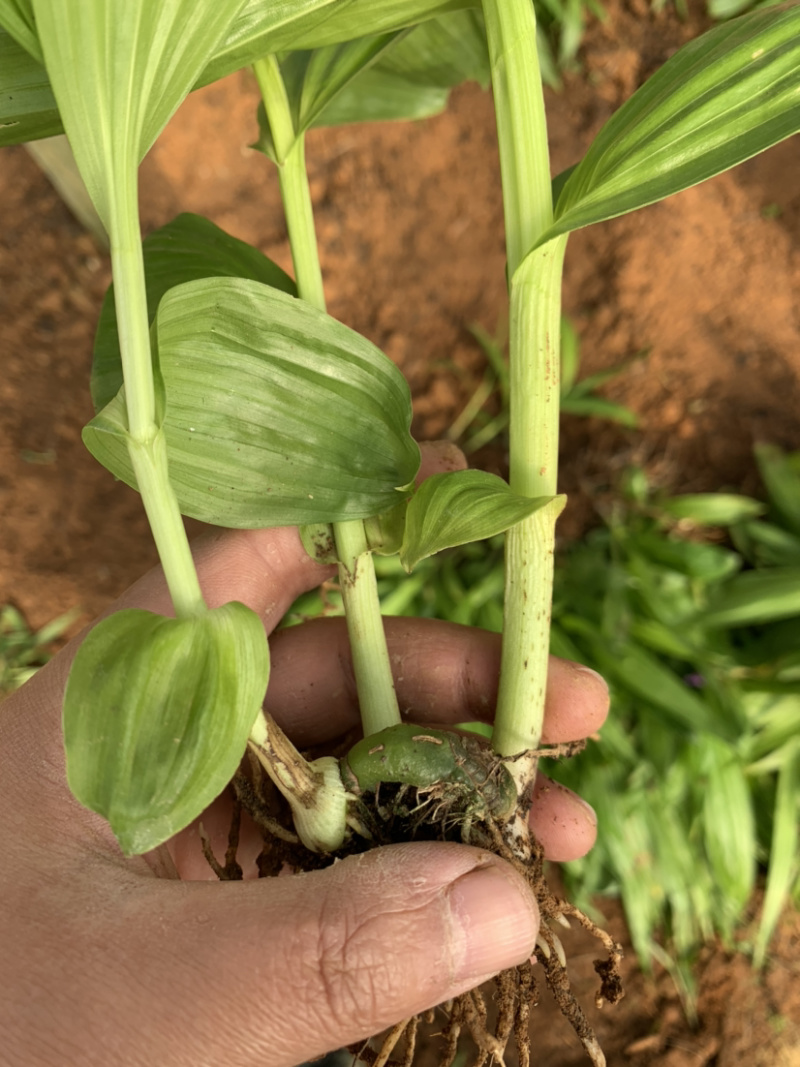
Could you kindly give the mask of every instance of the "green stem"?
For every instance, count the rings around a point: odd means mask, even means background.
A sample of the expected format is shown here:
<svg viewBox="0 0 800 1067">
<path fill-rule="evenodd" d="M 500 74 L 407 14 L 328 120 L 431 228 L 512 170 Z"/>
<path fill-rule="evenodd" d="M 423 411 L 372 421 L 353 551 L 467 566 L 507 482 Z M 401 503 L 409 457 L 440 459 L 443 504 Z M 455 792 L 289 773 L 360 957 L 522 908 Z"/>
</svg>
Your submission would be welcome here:
<svg viewBox="0 0 800 1067">
<path fill-rule="evenodd" d="M 364 735 L 369 736 L 401 721 L 380 608 L 373 557 L 369 549 L 362 520 L 334 523 L 334 532 L 339 560 L 339 577 L 347 623 Z"/>
<path fill-rule="evenodd" d="M 537 50 L 534 8 L 530 0 L 482 0 L 491 60 L 502 178 L 510 287 L 510 486 L 515 492 L 530 496 L 555 496 L 557 489 L 560 333 L 560 285 L 565 239 L 559 239 L 530 254 L 532 248 L 553 219 L 545 111 Z M 562 502 L 556 502 L 511 529 L 507 534 L 504 636 L 500 686 L 492 745 L 501 755 L 514 755 L 539 745 L 543 723 L 548 661 L 555 521 Z"/>
<path fill-rule="evenodd" d="M 303 134 L 295 135 L 289 102 L 276 56 L 269 56 L 254 63 L 254 70 L 262 95 L 275 147 L 281 194 L 284 206 L 296 281 L 301 298 L 325 312 L 326 306 L 322 277 L 317 247 L 312 204 L 305 165 L 305 139 Z"/>
<path fill-rule="evenodd" d="M 143 259 L 138 214 L 136 171 L 132 168 L 132 180 L 119 186 L 112 200 L 110 223 L 110 240 L 115 299 L 124 379 L 128 427 L 128 449 L 176 614 L 182 617 L 203 614 L 206 609 L 177 501 L 169 479 L 164 435 L 159 423 L 150 342 Z"/>
<path fill-rule="evenodd" d="M 339 575 L 349 634 L 363 729 L 366 736 L 401 722 L 380 607 L 373 558 L 368 546 L 363 521 L 333 523 L 339 560 Z M 272 55 L 254 65 L 273 139 L 299 297 L 325 312 L 326 308 L 305 160 L 304 135 L 295 133 L 288 99 L 278 63 Z"/>
</svg>

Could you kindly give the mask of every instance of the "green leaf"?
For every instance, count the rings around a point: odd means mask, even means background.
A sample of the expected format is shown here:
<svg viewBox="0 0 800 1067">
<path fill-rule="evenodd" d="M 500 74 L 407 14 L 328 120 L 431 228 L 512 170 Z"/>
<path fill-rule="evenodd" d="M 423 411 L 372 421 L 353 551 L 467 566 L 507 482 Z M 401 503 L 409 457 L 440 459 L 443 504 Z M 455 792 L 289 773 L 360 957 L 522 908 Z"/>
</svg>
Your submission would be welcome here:
<svg viewBox="0 0 800 1067">
<path fill-rule="evenodd" d="M 193 85 L 229 29 L 233 19 L 243 6 L 243 0 L 126 0 L 125 4 L 108 0 L 82 0 L 77 4 L 66 4 L 61 0 L 33 0 L 33 9 L 46 66 L 65 129 L 86 187 L 107 230 L 112 233 L 112 209 L 120 184 L 126 186 L 154 140 Z"/>
<path fill-rule="evenodd" d="M 300 133 L 315 125 L 326 125 L 323 115 L 337 97 L 377 63 L 380 58 L 408 32 L 402 30 L 348 42 L 316 50 L 289 53 L 282 65 L 285 83 L 296 115 L 296 131 Z"/>
<path fill-rule="evenodd" d="M 43 66 L 38 62 L 5 30 L 0 29 L 0 147 L 56 135 L 64 131 L 47 74 Z"/>
<path fill-rule="evenodd" d="M 722 21 L 740 14 L 748 8 L 752 6 L 752 0 L 708 0 L 707 7 L 707 11 L 710 17 L 716 21 Z"/>
<path fill-rule="evenodd" d="M 655 656 L 630 641 L 623 647 L 602 652 L 599 660 L 603 673 L 667 715 L 672 722 L 691 731 L 703 730 L 717 732 L 711 708 Z"/>
<path fill-rule="evenodd" d="M 435 475 L 425 480 L 409 502 L 400 557 L 405 568 L 410 571 L 420 560 L 444 549 L 494 536 L 549 504 L 561 512 L 566 500 L 563 496 L 530 498 L 516 495 L 501 478 L 483 471 L 469 470 Z"/>
<path fill-rule="evenodd" d="M 406 34 L 395 35 L 393 44 L 313 118 L 308 125 L 315 126 L 400 119 L 420 119 L 440 113 L 446 105 L 450 89 L 467 81 L 476 81 L 486 88 L 491 80 L 483 19 L 478 11 L 460 11 L 427 21 Z"/>
<path fill-rule="evenodd" d="M 377 555 L 386 556 L 396 555 L 401 549 L 405 528 L 408 505 L 408 499 L 402 499 L 389 510 L 367 518 L 364 523 L 365 533 L 370 550 Z"/>
<path fill-rule="evenodd" d="M 674 497 L 658 502 L 658 509 L 675 519 L 684 520 L 697 525 L 728 526 L 758 517 L 766 510 L 761 502 L 745 496 L 726 493 L 709 493 L 705 494 L 688 494 Z"/>
<path fill-rule="evenodd" d="M 730 531 L 732 540 L 737 549 L 758 567 L 783 566 L 800 566 L 800 537 L 794 535 L 774 524 L 762 521 L 752 521 L 735 527 Z"/>
<path fill-rule="evenodd" d="M 407 28 L 448 12 L 478 6 L 470 0 L 350 0 L 346 3 L 332 0 L 247 0 L 201 77 L 200 85 L 207 84 L 251 64 L 265 55 L 298 50 L 316 49 L 360 38 Z"/>
<path fill-rule="evenodd" d="M 154 320 L 160 300 L 168 290 L 180 284 L 197 279 L 215 277 L 237 277 L 253 279 L 292 295 L 296 293 L 295 283 L 283 270 L 252 246 L 231 236 L 210 221 L 198 215 L 184 213 L 148 236 L 143 243 L 148 313 L 150 323 Z M 113 284 L 106 292 L 96 332 L 91 381 L 92 399 L 97 412 L 114 398 L 123 381 Z"/>
<path fill-rule="evenodd" d="M 634 638 L 648 649 L 660 654 L 691 662 L 696 654 L 696 649 L 693 644 L 685 640 L 683 636 L 657 619 L 633 619 L 630 625 L 630 633 Z"/>
<path fill-rule="evenodd" d="M 760 473 L 767 490 L 771 505 L 789 529 L 795 534 L 800 535 L 800 452 L 786 454 L 778 447 L 767 444 L 756 444 L 754 451 Z"/>
<path fill-rule="evenodd" d="M 717 545 L 707 544 L 667 536 L 653 530 L 644 530 L 633 535 L 628 542 L 630 549 L 643 553 L 647 558 L 672 570 L 707 583 L 717 582 L 730 576 L 741 568 L 741 560 L 737 554 Z"/>
<path fill-rule="evenodd" d="M 391 361 L 368 341 L 310 305 L 249 279 L 218 278 L 193 281 L 172 289 L 161 299 L 156 322 L 158 362 L 166 393 L 165 432 L 171 481 L 183 513 L 210 523 L 243 528 L 336 521 L 374 515 L 398 503 L 398 491 L 412 483 L 419 464 L 419 450 L 410 435 L 411 400 L 407 384 Z M 83 431 L 87 447 L 116 476 L 136 487 L 127 451 L 123 390 Z"/>
<path fill-rule="evenodd" d="M 800 736 L 800 692 L 796 689 L 789 693 L 757 692 L 748 694 L 747 708 L 748 716 L 755 726 L 757 731 L 748 735 L 747 756 L 752 765 L 776 752 L 788 742 L 792 742 Z"/>
<path fill-rule="evenodd" d="M 300 539 L 306 552 L 312 559 L 321 564 L 335 564 L 339 562 L 333 525 L 328 523 L 315 523 L 299 526 Z"/>
<path fill-rule="evenodd" d="M 639 424 L 639 418 L 632 410 L 621 404 L 596 396 L 568 395 L 561 400 L 561 411 L 566 414 L 603 419 L 608 420 L 629 428 L 637 428 Z"/>
<path fill-rule="evenodd" d="M 587 376 L 574 383 L 568 394 L 574 397 L 585 396 L 623 374 L 632 366 L 645 358 L 649 354 L 646 348 L 633 357 L 618 364 Z"/>
<path fill-rule="evenodd" d="M 739 918 L 753 891 L 756 872 L 757 841 L 750 789 L 739 756 L 731 747 L 717 738 L 707 736 L 695 742 L 698 772 L 704 781 L 703 796 L 703 820 L 705 844 L 715 881 L 721 891 L 726 923 L 729 931 Z"/>
<path fill-rule="evenodd" d="M 0 0 L 0 24 L 17 42 L 28 53 L 40 64 L 44 61 L 36 29 L 31 0 Z"/>
<path fill-rule="evenodd" d="M 579 164 L 574 164 L 553 177 L 551 185 L 551 193 L 553 205 L 557 205 L 563 190 L 572 174 L 577 168 Z"/>
<path fill-rule="evenodd" d="M 158 846 L 188 824 L 224 789 L 236 770 L 263 699 L 269 675 L 269 653 L 263 624 L 255 613 L 240 603 L 229 603 L 198 618 L 169 619 L 142 610 L 125 610 L 103 620 L 93 629 L 78 650 L 67 683 L 63 716 L 69 787 L 81 803 L 107 818 L 125 854 L 138 854 Z"/>
<path fill-rule="evenodd" d="M 736 576 L 722 586 L 710 602 L 709 609 L 698 617 L 698 621 L 704 626 L 717 629 L 765 623 L 795 616 L 800 620 L 800 567 L 778 567 L 763 571 L 750 571 Z"/>
<path fill-rule="evenodd" d="M 490 78 L 487 49 L 481 14 L 467 10 L 444 16 L 408 30 L 397 30 L 308 51 L 289 51 L 280 64 L 297 137 L 312 127 L 369 121 L 423 118 L 441 112 L 446 105 L 450 88 L 468 80 L 477 80 L 486 87 Z M 262 104 L 258 110 L 260 136 L 256 147 L 280 163 L 265 111 Z"/>
<path fill-rule="evenodd" d="M 330 0 L 311 0 L 265 4 L 262 0 L 249 0 L 236 17 L 215 55 L 194 86 L 205 85 L 253 63 L 267 53 L 329 48 L 357 49 L 365 35 L 390 37 L 438 14 L 473 5 L 455 0 L 416 0 L 412 3 L 357 0 L 332 13 Z M 421 118 L 440 112 L 446 104 L 449 86 L 473 77 L 483 82 L 476 47 L 478 37 L 467 29 L 466 20 L 479 21 L 478 12 L 455 13 L 465 20 L 448 42 L 440 29 L 431 31 L 419 26 L 418 55 L 408 52 L 382 71 L 363 70 L 353 93 L 343 83 L 335 90 L 345 89 L 326 114 L 311 119 L 311 125 L 399 118 Z M 0 145 L 17 143 L 64 132 L 47 74 L 9 34 L 0 33 Z M 450 56 L 440 56 L 438 67 L 445 80 L 428 84 L 414 83 L 413 64 L 419 61 L 423 37 L 429 53 L 448 45 Z M 322 88 L 333 97 L 334 82 Z M 468 63 L 470 73 L 454 73 Z"/>
<path fill-rule="evenodd" d="M 794 2 L 758 10 L 716 28 L 684 46 L 617 111 L 602 129 L 584 157 L 564 185 L 556 205 L 554 225 L 539 240 L 542 245 L 555 236 L 641 208 L 712 177 L 792 135 L 800 129 L 800 5 Z"/>
<path fill-rule="evenodd" d="M 790 744 L 785 761 L 778 775 L 765 895 L 759 927 L 754 947 L 754 963 L 757 968 L 763 966 L 770 941 L 781 914 L 786 905 L 800 865 L 800 761 L 800 738 L 796 737 Z"/>
<path fill-rule="evenodd" d="M 355 78 L 360 84 L 360 78 L 407 30 L 367 37 L 312 51 L 289 52 L 280 63 L 280 72 L 291 114 L 295 140 L 314 124 L 326 124 L 320 117 L 330 103 L 344 91 Z M 263 152 L 277 164 L 282 165 L 294 142 L 284 137 L 286 143 L 278 147 L 275 142 L 263 102 L 257 112 L 260 135 L 254 147 Z"/>
</svg>

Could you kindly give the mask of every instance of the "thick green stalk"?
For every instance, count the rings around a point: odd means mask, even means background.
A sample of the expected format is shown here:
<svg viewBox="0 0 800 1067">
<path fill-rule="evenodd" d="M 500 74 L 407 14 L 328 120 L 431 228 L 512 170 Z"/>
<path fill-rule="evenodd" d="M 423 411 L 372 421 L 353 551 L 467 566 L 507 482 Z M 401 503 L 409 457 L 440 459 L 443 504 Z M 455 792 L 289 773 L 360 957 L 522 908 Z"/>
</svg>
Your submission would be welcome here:
<svg viewBox="0 0 800 1067">
<path fill-rule="evenodd" d="M 510 426 L 511 487 L 516 493 L 533 497 L 556 495 L 557 487 L 559 384 L 559 305 L 560 277 L 566 238 L 560 238 L 531 254 L 512 280 L 510 334 L 512 351 L 516 350 L 517 360 L 511 359 Z M 506 536 L 506 561 L 503 650 L 493 745 L 504 756 L 539 746 L 543 719 L 548 665 L 556 520 L 564 500 L 560 498 L 509 530 Z"/>
<path fill-rule="evenodd" d="M 552 203 L 547 132 L 543 93 L 537 50 L 535 13 L 531 0 L 482 0 L 489 48 L 501 168 L 509 280 L 513 276 L 525 256 L 552 221 Z"/>
<path fill-rule="evenodd" d="M 510 286 L 510 486 L 515 492 L 530 496 L 555 496 L 557 489 L 560 347 L 560 284 L 565 238 L 529 253 L 553 218 L 545 111 L 537 51 L 535 15 L 532 0 L 482 0 L 490 52 L 500 154 Z M 555 526 L 559 506 L 554 503 L 511 529 L 507 534 L 504 635 L 500 685 L 492 745 L 501 755 L 514 755 L 540 745 L 547 677 Z"/>
<path fill-rule="evenodd" d="M 361 519 L 333 524 L 339 560 L 339 576 L 349 635 L 363 728 L 366 736 L 401 722 L 382 620 L 373 560 Z M 295 135 L 289 103 L 277 60 L 272 55 L 254 65 L 273 139 L 299 297 L 325 312 L 326 308 L 305 160 L 304 134 Z"/>
<path fill-rule="evenodd" d="M 177 617 L 185 617 L 202 614 L 206 609 L 177 501 L 169 480 L 165 442 L 159 423 L 151 352 L 141 240 L 139 226 L 136 178 L 134 169 L 130 182 L 118 186 L 111 203 L 110 238 L 115 297 L 124 379 L 129 436 L 128 449 Z"/>
</svg>

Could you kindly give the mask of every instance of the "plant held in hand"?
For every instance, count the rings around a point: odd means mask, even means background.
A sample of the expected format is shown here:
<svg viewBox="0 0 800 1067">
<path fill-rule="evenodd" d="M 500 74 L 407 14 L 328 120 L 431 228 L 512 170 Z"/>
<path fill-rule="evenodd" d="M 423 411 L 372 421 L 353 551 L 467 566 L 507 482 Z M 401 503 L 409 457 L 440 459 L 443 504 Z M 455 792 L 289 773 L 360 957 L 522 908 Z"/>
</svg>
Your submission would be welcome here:
<svg viewBox="0 0 800 1067">
<path fill-rule="evenodd" d="M 542 877 L 542 855 L 527 822 L 541 742 L 548 653 L 555 522 L 566 501 L 557 491 L 561 269 L 569 232 L 654 202 L 736 164 L 800 129 L 800 6 L 791 3 L 756 11 L 684 47 L 607 123 L 579 165 L 551 182 L 534 8 L 530 0 L 490 0 L 455 12 L 449 0 L 361 0 L 338 6 L 323 0 L 90 0 L 68 7 L 57 0 L 0 0 L 3 93 L 0 138 L 9 144 L 65 130 L 86 185 L 110 238 L 114 283 L 98 329 L 91 389 L 97 412 L 84 434 L 93 455 L 142 495 L 172 598 L 175 618 L 127 610 L 98 623 L 76 656 L 65 697 L 64 727 L 69 783 L 78 799 L 108 819 L 125 853 L 145 853 L 184 828 L 233 780 L 241 801 L 272 836 L 270 867 L 317 865 L 343 853 L 416 836 L 462 840 L 499 853 L 526 875 L 549 922 L 589 921 L 571 905 L 553 898 Z M 418 117 L 442 106 L 449 87 L 466 78 L 492 81 L 497 118 L 508 251 L 510 366 L 510 482 L 473 470 L 436 476 L 415 489 L 420 454 L 410 435 L 411 396 L 401 374 L 376 347 L 326 314 L 305 167 L 305 131 L 314 125 L 367 118 Z M 203 601 L 180 514 L 232 528 L 299 524 L 311 555 L 339 566 L 365 735 L 348 751 L 304 760 L 261 706 L 269 675 L 269 651 L 260 618 L 240 603 L 209 610 Z M 492 740 L 401 722 L 380 616 L 371 554 L 397 552 L 407 569 L 439 550 L 507 531 L 503 662 Z M 257 252 L 203 220 L 185 214 L 141 244 L 137 202 L 137 165 L 191 88 L 252 64 L 263 97 L 259 145 L 278 165 L 297 283 Z M 499 1015 L 490 1027 L 481 993 L 466 993 L 446 1007 L 444 1063 L 452 1064 L 462 1029 L 473 1034 L 481 1061 L 501 1058 L 513 1032 L 524 1064 L 534 971 L 528 963 L 498 977 Z M 536 957 L 594 1064 L 604 1057 L 570 991 L 561 942 L 545 922 Z M 399 1023 L 372 1059 L 385 1065 L 403 1038 L 410 1063 L 418 1020 Z M 597 965 L 605 1000 L 618 998 L 617 946 L 598 931 L 609 957 Z M 239 768 L 247 749 L 253 758 L 249 776 Z"/>
</svg>

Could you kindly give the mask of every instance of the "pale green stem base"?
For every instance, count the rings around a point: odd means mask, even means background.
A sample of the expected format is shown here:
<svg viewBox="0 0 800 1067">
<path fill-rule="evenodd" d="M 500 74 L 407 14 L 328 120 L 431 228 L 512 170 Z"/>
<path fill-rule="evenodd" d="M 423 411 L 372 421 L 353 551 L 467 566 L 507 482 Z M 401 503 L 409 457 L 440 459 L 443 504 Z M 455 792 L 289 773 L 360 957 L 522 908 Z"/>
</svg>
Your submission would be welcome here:
<svg viewBox="0 0 800 1067">
<path fill-rule="evenodd" d="M 302 842 L 312 851 L 326 853 L 335 851 L 342 846 L 347 832 L 347 812 L 349 796 L 342 782 L 338 761 L 333 757 L 322 757 L 311 762 L 305 760 L 271 717 L 261 712 L 250 731 L 249 745 L 272 782 L 290 805 L 296 830 Z"/>
<path fill-rule="evenodd" d="M 530 0 L 482 0 L 490 57 L 500 155 L 509 279 L 513 276 L 525 256 L 552 221 L 552 204 L 547 133 L 542 83 L 539 66 L 534 7 Z"/>
<path fill-rule="evenodd" d="M 560 384 L 560 303 L 558 299 L 566 238 L 560 238 L 529 255 L 512 281 L 510 327 L 512 350 L 526 356 L 511 363 L 511 454 L 518 459 L 511 472 L 511 488 L 520 495 L 555 496 L 558 458 L 558 419 Z M 559 498 L 513 528 L 506 535 L 505 605 L 503 650 L 493 746 L 500 755 L 513 755 L 540 744 L 544 715 L 549 649 L 555 522 L 565 500 Z"/>
</svg>

